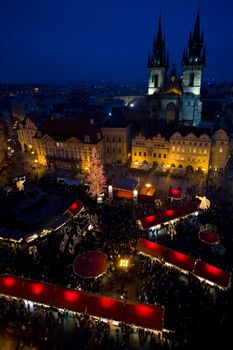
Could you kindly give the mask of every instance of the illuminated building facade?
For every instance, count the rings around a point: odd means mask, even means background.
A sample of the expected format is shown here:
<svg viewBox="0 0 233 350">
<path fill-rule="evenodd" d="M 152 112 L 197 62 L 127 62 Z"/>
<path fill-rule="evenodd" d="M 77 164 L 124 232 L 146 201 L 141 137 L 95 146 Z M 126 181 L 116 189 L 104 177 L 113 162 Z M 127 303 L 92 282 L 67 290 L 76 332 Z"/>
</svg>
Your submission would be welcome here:
<svg viewBox="0 0 233 350">
<path fill-rule="evenodd" d="M 90 167 L 90 158 L 93 147 L 95 147 L 101 160 L 103 160 L 103 139 L 101 129 L 95 124 L 93 120 L 61 119 L 55 119 L 45 122 L 38 126 L 27 118 L 25 125 L 21 124 L 18 131 L 18 138 L 23 151 L 29 151 L 34 154 L 34 162 L 38 163 L 38 164 L 55 168 L 87 172 Z"/>
<path fill-rule="evenodd" d="M 150 165 L 150 167 L 161 166 L 167 167 L 168 169 L 172 166 L 178 168 L 185 168 L 190 167 L 194 170 L 200 169 L 206 173 L 208 173 L 209 169 L 218 170 L 223 170 L 228 160 L 231 145 L 229 137 L 223 129 L 220 129 L 211 134 L 200 128 L 190 127 L 181 127 L 167 139 L 158 134 L 152 138 L 147 138 L 141 134 L 137 135 L 132 141 L 132 167 L 139 167 L 142 165 Z"/>
<path fill-rule="evenodd" d="M 102 131 L 104 138 L 104 162 L 107 164 L 124 164 L 130 161 L 131 143 L 131 126 L 118 118 L 111 118 L 104 123 L 102 127 Z"/>
</svg>

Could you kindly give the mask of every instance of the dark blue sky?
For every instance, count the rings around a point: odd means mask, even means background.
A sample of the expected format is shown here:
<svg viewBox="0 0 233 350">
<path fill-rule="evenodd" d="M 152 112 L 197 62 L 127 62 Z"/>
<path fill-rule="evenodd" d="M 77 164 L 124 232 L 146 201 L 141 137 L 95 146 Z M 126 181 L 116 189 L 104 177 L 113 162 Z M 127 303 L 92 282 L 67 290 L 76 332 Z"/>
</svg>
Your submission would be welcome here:
<svg viewBox="0 0 233 350">
<path fill-rule="evenodd" d="M 152 45 L 152 41 L 156 30 L 160 9 L 160 3 L 162 3 L 162 22 L 170 57 L 170 63 L 176 63 L 180 66 L 183 50 L 187 45 L 189 33 L 193 28 L 198 6 L 197 0 L 104 0 L 0 0 L 0 82 L 93 82 L 102 79 L 108 82 L 147 82 L 146 68 L 148 52 Z M 201 25 L 204 30 L 207 50 L 207 64 L 204 75 L 209 78 L 233 80 L 233 0 L 201 0 Z"/>
</svg>

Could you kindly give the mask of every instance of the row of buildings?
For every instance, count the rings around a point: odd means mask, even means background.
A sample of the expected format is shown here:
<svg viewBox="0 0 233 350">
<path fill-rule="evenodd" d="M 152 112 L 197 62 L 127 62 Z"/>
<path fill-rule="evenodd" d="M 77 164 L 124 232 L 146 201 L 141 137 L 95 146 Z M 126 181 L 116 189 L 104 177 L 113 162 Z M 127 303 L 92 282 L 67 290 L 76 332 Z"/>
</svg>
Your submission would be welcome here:
<svg viewBox="0 0 233 350">
<path fill-rule="evenodd" d="M 152 137 L 148 137 L 140 133 L 135 136 L 131 136 L 131 125 L 126 123 L 119 119 L 108 119 L 101 127 L 91 119 L 53 119 L 42 123 L 38 125 L 30 119 L 26 119 L 25 122 L 19 125 L 18 134 L 18 139 L 21 145 L 22 150 L 34 155 L 34 161 L 40 165 L 85 172 L 89 170 L 90 166 L 90 155 L 94 146 L 105 164 L 130 164 L 134 168 L 139 168 L 145 165 L 152 167 L 161 166 L 168 167 L 192 167 L 194 171 L 200 168 L 207 174 L 210 169 L 217 170 L 223 170 L 227 162 L 231 149 L 231 139 L 224 129 L 199 128 L 191 126 L 180 126 L 168 136 L 164 136 L 158 133 Z"/>
</svg>

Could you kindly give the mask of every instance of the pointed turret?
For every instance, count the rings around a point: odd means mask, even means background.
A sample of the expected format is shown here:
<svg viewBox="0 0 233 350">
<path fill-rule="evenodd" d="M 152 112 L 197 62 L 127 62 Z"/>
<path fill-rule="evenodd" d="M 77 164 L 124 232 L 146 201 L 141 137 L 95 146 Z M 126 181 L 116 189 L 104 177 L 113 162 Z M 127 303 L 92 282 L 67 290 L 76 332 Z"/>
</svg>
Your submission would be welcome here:
<svg viewBox="0 0 233 350">
<path fill-rule="evenodd" d="M 148 59 L 149 80 L 148 85 L 148 95 L 152 95 L 155 93 L 159 93 L 162 91 L 168 65 L 168 56 L 165 45 L 165 38 L 162 31 L 161 16 L 160 16 L 156 35 L 154 39 L 153 44 L 152 52 L 150 52 Z"/>
<path fill-rule="evenodd" d="M 165 44 L 165 37 L 163 36 L 162 29 L 161 18 L 160 16 L 159 20 L 157 32 L 156 36 L 154 39 L 153 44 L 153 48 L 152 53 L 150 59 L 151 57 L 150 63 L 151 61 L 151 66 L 149 67 L 167 67 L 166 53 Z"/>
<path fill-rule="evenodd" d="M 205 63 L 203 59 L 203 52 L 202 54 L 204 36 L 203 31 L 201 34 L 200 25 L 200 15 L 199 11 L 198 11 L 193 32 L 194 33 L 190 33 L 188 45 L 188 50 L 187 57 L 183 58 L 182 63 L 184 65 L 205 65 Z"/>
</svg>

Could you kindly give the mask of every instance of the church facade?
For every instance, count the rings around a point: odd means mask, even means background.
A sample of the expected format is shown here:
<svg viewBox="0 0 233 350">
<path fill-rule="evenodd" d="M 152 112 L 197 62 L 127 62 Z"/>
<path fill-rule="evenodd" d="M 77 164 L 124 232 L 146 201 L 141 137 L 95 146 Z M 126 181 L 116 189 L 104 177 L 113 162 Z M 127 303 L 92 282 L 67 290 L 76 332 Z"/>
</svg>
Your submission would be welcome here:
<svg viewBox="0 0 233 350">
<path fill-rule="evenodd" d="M 165 39 L 162 32 L 161 18 L 159 22 L 156 38 L 154 39 L 152 51 L 149 55 L 148 60 L 149 81 L 148 82 L 148 101 L 150 117 L 152 118 L 165 120 L 167 124 L 174 123 L 185 123 L 191 126 L 198 126 L 201 120 L 202 109 L 201 94 L 202 73 L 206 62 L 206 51 L 204 47 L 203 32 L 200 31 L 200 17 L 198 12 L 193 32 L 189 36 L 188 49 L 184 51 L 182 61 L 182 77 L 178 77 L 175 66 L 174 66 L 169 74 L 168 70 L 169 66 L 169 61 L 168 54 L 166 50 Z"/>
</svg>

